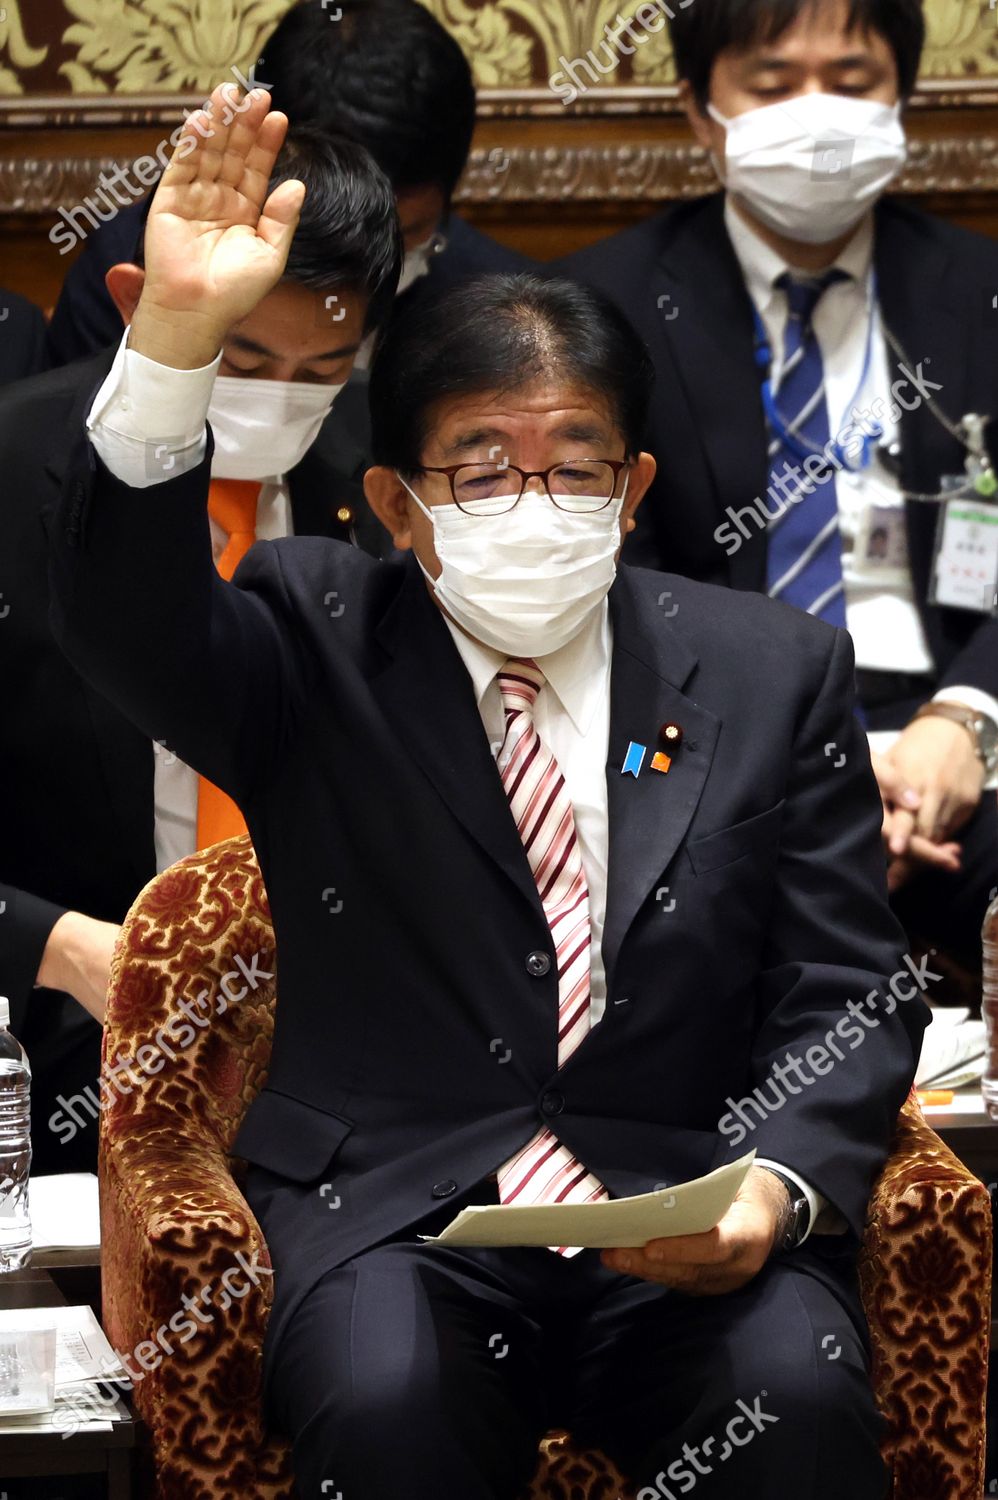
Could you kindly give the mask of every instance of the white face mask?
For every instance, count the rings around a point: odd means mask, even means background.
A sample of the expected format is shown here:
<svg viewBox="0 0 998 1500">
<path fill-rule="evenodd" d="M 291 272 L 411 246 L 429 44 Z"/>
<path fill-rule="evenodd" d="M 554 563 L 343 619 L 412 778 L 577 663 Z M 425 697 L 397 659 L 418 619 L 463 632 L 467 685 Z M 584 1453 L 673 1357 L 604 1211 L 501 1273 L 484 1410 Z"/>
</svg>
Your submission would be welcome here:
<svg viewBox="0 0 998 1500">
<path fill-rule="evenodd" d="M 211 477 L 250 480 L 274 479 L 294 468 L 311 446 L 343 385 L 218 376 L 214 384 L 208 416 L 215 442 L 211 465 Z"/>
<path fill-rule="evenodd" d="M 826 244 L 853 229 L 901 170 L 907 153 L 905 133 L 900 119 L 901 106 L 825 93 L 809 93 L 781 102 L 753 109 L 728 119 L 709 104 L 708 113 L 727 129 L 724 178 L 727 189 L 771 230 L 803 243 Z"/>
<path fill-rule="evenodd" d="M 612 500 L 600 510 L 575 514 L 558 509 L 547 496 L 527 490 L 513 510 L 494 516 L 468 514 L 452 503 L 427 508 L 403 478 L 402 483 L 432 524 L 435 550 L 442 569 L 435 581 L 420 564 L 440 604 L 471 636 L 509 655 L 537 657 L 555 651 L 575 636 L 608 592 L 616 573 L 615 555 L 621 544 L 619 523 L 624 497 Z"/>
</svg>

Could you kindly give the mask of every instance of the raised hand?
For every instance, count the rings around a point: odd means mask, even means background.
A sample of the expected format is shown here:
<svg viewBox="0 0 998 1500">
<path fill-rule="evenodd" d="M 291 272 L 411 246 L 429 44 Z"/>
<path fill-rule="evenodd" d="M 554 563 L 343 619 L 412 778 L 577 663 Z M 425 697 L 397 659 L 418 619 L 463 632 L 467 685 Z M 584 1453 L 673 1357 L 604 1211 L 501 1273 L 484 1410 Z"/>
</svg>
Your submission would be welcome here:
<svg viewBox="0 0 998 1500">
<path fill-rule="evenodd" d="M 131 326 L 129 346 L 159 362 L 179 368 L 198 368 L 214 359 L 230 329 L 246 316 L 281 279 L 306 190 L 298 180 L 282 183 L 267 197 L 268 182 L 287 130 L 287 116 L 270 110 L 269 94 L 258 88 L 245 95 L 231 83 L 218 86 L 205 109 L 190 114 L 151 204 L 144 238 L 145 284 Z"/>
</svg>

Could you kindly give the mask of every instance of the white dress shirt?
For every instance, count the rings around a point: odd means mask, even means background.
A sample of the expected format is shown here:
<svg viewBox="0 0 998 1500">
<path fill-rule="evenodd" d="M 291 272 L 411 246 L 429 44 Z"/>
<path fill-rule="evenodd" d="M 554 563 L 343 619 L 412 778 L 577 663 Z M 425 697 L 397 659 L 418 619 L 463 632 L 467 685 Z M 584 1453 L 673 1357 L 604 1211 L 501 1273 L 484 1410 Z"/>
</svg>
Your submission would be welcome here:
<svg viewBox="0 0 998 1500">
<path fill-rule="evenodd" d="M 601 945 L 607 896 L 608 824 L 606 764 L 608 750 L 612 629 L 605 599 L 574 639 L 538 660 L 545 677 L 534 708 L 537 731 L 557 760 L 572 802 L 583 867 L 589 890 L 591 933 L 591 1025 L 599 1024 L 606 1007 L 606 981 Z M 111 370 L 86 418 L 90 439 L 106 467 L 121 481 L 143 489 L 189 471 L 200 463 L 206 450 L 205 422 L 218 361 L 194 371 L 180 371 L 157 364 L 127 347 L 127 330 Z M 157 869 L 161 869 L 194 848 L 198 775 L 164 748 L 158 746 L 155 773 Z M 497 758 L 505 734 L 505 719 L 496 676 L 508 657 L 467 635 L 445 615 L 444 619 L 470 675 L 485 730 Z M 774 1167 L 799 1186 L 810 1206 L 810 1233 L 828 1201 L 794 1171 L 769 1159 L 757 1158 L 757 1164 Z M 276 505 L 271 513 L 269 536 L 287 535 L 290 520 L 286 499 L 283 514 Z M 213 525 L 213 551 L 218 558 L 225 537 Z M 823 1227 L 837 1227 L 835 1211 L 828 1209 Z"/>
<path fill-rule="evenodd" d="M 919 614 L 909 565 L 890 567 L 866 561 L 857 545 L 872 506 L 898 512 L 902 528 L 906 500 L 897 479 L 876 462 L 860 472 L 838 471 L 835 480 L 841 535 L 846 622 L 855 647 L 857 668 L 913 673 L 932 672 L 934 665 Z M 830 433 L 833 438 L 853 422 L 853 411 L 870 414 L 872 406 L 884 429 L 884 444 L 899 441 L 899 424 L 890 422 L 891 394 L 890 365 L 873 278 L 874 220 L 868 215 L 832 264 L 850 278 L 830 284 L 816 305 L 812 325 L 822 356 Z M 787 319 L 787 297 L 774 281 L 793 268 L 750 227 L 728 198 L 725 204 L 725 224 L 772 351 L 771 381 L 778 393 Z M 976 688 L 959 685 L 938 691 L 936 699 L 959 702 L 998 721 L 998 699 Z M 870 735 L 871 749 L 882 752 L 896 739 L 895 731 L 880 731 Z M 869 369 L 863 375 L 868 343 L 870 348 Z"/>
</svg>

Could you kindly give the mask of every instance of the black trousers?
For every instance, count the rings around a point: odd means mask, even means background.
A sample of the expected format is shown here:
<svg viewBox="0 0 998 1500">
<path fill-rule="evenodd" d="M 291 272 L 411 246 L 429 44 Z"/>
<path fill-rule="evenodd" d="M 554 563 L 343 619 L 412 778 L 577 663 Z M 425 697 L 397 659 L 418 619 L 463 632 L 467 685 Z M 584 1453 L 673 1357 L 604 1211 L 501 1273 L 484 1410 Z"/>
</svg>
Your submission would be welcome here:
<svg viewBox="0 0 998 1500">
<path fill-rule="evenodd" d="M 613 1458 L 641 1500 L 669 1500 L 696 1487 L 698 1500 L 744 1495 L 756 1500 L 883 1500 L 888 1478 L 877 1448 L 881 1427 L 869 1382 L 867 1336 L 856 1287 L 852 1253 L 845 1245 L 825 1256 L 805 1245 L 791 1255 L 775 1258 L 743 1290 L 720 1296 L 694 1297 L 606 1269 L 592 1250 L 567 1259 L 542 1248 L 456 1249 L 421 1244 L 416 1232 L 438 1232 L 464 1202 L 496 1201 L 484 1183 L 451 1206 L 326 1274 L 302 1300 L 275 1350 L 268 1351 L 267 1416 L 292 1441 L 297 1494 L 309 1500 L 515 1500 L 536 1469 L 538 1440 L 555 1425 Z"/>
</svg>

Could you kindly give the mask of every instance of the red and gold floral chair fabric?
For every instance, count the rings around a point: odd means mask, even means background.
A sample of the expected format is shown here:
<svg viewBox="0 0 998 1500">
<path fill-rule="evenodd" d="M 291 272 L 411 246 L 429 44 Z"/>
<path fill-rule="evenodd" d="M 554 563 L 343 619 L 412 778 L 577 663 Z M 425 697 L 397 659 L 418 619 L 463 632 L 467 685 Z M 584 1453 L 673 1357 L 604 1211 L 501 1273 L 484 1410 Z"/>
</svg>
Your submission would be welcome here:
<svg viewBox="0 0 998 1500">
<path fill-rule="evenodd" d="M 105 1325 L 113 1345 L 145 1373 L 135 1390 L 136 1406 L 152 1434 L 157 1500 L 283 1500 L 293 1494 L 288 1445 L 261 1425 L 261 1349 L 272 1294 L 268 1276 L 190 1333 L 181 1298 L 221 1284 L 230 1267 L 270 1263 L 260 1229 L 237 1184 L 239 1172 L 228 1151 L 245 1111 L 266 1078 L 273 1026 L 274 979 L 261 980 L 236 1003 L 218 1003 L 237 955 L 273 971 L 273 935 L 263 881 L 247 835 L 182 860 L 147 884 L 129 913 L 113 960 L 104 1047 L 106 1067 L 131 1057 L 137 1086 L 103 1088 L 100 1173 Z M 893 1500 L 977 1500 L 983 1491 L 985 1393 L 990 1320 L 991 1228 L 988 1193 L 930 1129 L 912 1096 L 901 1110 L 892 1153 L 872 1196 L 861 1265 L 863 1296 L 872 1338 L 874 1390 L 887 1421 L 883 1449 L 893 1472 Z M 551 1433 L 542 1444 L 530 1495 L 536 1500 L 614 1500 L 628 1488 L 602 1455 L 576 1451 L 567 1433 Z M 179 1002 L 205 1023 L 181 1028 Z M 156 1039 L 171 1016 L 177 1017 L 162 1041 Z"/>
</svg>

